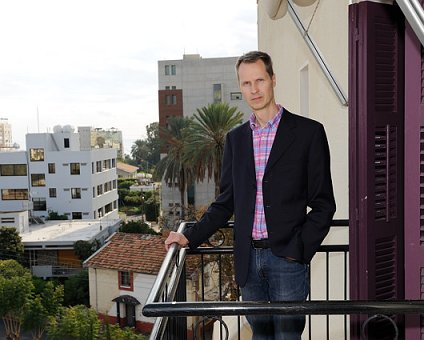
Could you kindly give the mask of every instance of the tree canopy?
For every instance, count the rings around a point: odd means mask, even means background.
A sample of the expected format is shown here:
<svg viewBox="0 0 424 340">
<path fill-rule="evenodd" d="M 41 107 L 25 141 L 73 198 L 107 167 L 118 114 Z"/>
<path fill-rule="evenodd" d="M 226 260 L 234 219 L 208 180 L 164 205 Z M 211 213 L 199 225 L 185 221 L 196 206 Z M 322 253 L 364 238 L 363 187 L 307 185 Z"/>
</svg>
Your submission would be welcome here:
<svg viewBox="0 0 424 340">
<path fill-rule="evenodd" d="M 12 227 L 0 227 L 0 260 L 12 259 L 20 261 L 24 252 L 24 247 L 21 240 L 19 233 L 16 228 Z"/>
</svg>

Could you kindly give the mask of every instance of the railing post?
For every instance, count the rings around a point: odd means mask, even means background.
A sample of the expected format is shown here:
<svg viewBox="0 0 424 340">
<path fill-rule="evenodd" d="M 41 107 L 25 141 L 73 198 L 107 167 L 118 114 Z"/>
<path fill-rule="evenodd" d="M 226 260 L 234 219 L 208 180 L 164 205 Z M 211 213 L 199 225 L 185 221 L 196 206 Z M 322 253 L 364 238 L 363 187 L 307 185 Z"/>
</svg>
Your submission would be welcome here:
<svg viewBox="0 0 424 340">
<path fill-rule="evenodd" d="M 169 317 L 166 330 L 166 339 L 175 340 L 187 339 L 187 317 Z M 175 295 L 175 301 L 180 302 L 187 301 L 186 284 L 186 279 L 185 281 L 186 273 L 186 266 L 184 262 L 181 275 L 181 279 L 179 280 Z"/>
</svg>

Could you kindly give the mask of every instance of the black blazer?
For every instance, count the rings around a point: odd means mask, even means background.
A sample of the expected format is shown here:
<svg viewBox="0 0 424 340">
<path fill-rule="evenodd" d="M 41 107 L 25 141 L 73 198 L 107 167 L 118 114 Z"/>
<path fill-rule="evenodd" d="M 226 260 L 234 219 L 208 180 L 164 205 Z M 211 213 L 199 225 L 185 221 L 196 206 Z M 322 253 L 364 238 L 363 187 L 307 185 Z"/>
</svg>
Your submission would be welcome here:
<svg viewBox="0 0 424 340">
<path fill-rule="evenodd" d="M 277 256 L 285 256 L 294 258 L 304 263 L 309 263 L 328 232 L 336 208 L 331 180 L 329 147 L 323 126 L 316 121 L 293 114 L 284 109 L 266 167 L 263 179 L 263 200 L 269 240 L 272 252 Z M 255 209 L 256 185 L 252 132 L 249 121 L 227 133 L 223 159 L 222 174 L 220 186 L 220 194 L 197 224 L 183 232 L 189 241 L 189 248 L 196 248 L 227 222 L 234 215 L 234 246 L 236 281 L 240 286 L 244 286 L 248 273 L 249 256 L 251 249 L 251 236 Z"/>
</svg>

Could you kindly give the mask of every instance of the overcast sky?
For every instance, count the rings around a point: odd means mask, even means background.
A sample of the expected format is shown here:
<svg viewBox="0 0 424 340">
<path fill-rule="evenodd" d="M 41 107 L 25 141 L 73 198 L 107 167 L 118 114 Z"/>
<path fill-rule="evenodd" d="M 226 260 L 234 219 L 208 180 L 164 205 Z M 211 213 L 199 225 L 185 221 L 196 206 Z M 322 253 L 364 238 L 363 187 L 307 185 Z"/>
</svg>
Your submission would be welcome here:
<svg viewBox="0 0 424 340">
<path fill-rule="evenodd" d="M 0 118 L 7 118 L 12 127 L 13 140 L 25 150 L 25 133 L 51 131 L 55 125 L 89 126 L 107 129 L 113 127 L 123 130 L 126 153 L 130 150 L 133 141 L 145 137 L 145 126 L 158 120 L 158 105 L 157 101 L 158 79 L 157 60 L 182 59 L 183 54 L 200 54 L 203 58 L 236 56 L 257 48 L 257 9 L 256 0 L 84 0 L 21 1 L 0 1 Z"/>
</svg>

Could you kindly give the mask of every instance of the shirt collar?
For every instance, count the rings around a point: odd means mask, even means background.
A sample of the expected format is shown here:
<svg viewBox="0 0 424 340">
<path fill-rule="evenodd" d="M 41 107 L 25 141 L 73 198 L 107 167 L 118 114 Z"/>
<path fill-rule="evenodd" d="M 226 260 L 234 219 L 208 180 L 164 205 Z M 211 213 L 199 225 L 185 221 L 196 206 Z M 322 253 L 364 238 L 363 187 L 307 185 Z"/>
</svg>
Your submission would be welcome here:
<svg viewBox="0 0 424 340">
<path fill-rule="evenodd" d="M 279 104 L 277 104 L 279 110 L 275 116 L 269 121 L 267 122 L 266 127 L 269 128 L 274 126 L 278 124 L 281 118 L 284 108 Z M 255 115 L 253 111 L 249 119 L 251 129 L 254 130 L 260 128 L 260 124 L 258 123 Z"/>
</svg>

